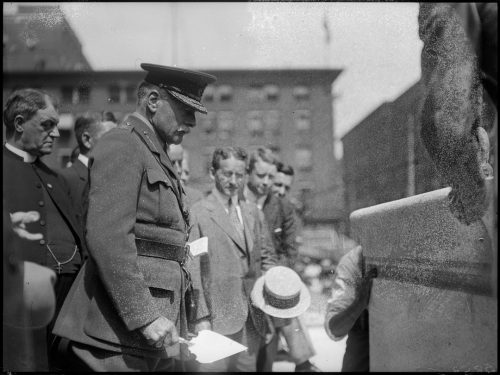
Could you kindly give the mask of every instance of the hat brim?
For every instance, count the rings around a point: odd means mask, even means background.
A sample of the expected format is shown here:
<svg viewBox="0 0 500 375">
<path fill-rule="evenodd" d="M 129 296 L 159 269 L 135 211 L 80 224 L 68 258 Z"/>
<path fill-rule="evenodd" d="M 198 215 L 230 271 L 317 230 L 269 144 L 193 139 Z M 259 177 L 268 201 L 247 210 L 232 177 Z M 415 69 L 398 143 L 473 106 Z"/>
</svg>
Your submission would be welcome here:
<svg viewBox="0 0 500 375">
<path fill-rule="evenodd" d="M 274 317 L 283 318 L 293 318 L 301 315 L 309 308 L 311 301 L 311 297 L 309 291 L 306 286 L 302 283 L 299 302 L 296 306 L 286 309 L 282 309 L 274 307 L 266 303 L 263 295 L 264 281 L 264 275 L 257 279 L 251 293 L 251 298 L 253 305 L 259 308 L 265 313 Z"/>
<path fill-rule="evenodd" d="M 174 98 L 186 105 L 201 113 L 206 114 L 208 113 L 207 109 L 198 101 L 180 93 L 172 90 L 167 90 Z"/>
</svg>

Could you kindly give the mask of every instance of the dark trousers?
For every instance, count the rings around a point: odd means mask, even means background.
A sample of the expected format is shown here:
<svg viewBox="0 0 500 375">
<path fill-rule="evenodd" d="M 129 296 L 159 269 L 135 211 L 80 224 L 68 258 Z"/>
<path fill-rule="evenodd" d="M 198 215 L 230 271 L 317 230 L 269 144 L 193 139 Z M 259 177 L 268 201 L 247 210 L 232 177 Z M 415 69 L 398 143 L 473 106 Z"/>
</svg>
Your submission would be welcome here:
<svg viewBox="0 0 500 375">
<path fill-rule="evenodd" d="M 342 365 L 342 372 L 369 372 L 369 340 L 368 317 L 368 311 L 364 309 L 364 311 L 355 323 L 352 329 L 349 331 L 346 343 L 346 348 Z"/>
</svg>

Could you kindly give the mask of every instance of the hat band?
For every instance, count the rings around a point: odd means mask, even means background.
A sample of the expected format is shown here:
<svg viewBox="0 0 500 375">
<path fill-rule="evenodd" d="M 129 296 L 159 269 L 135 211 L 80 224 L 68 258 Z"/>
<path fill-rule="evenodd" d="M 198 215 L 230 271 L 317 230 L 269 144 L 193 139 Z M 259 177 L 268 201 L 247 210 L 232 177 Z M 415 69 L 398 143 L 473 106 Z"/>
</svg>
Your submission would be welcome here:
<svg viewBox="0 0 500 375">
<path fill-rule="evenodd" d="M 197 98 L 195 95 L 188 92 L 184 91 L 177 87 L 169 85 L 161 84 L 158 85 L 158 86 L 164 89 L 176 92 L 188 97 L 196 101 L 199 101 L 200 98 Z"/>
<path fill-rule="evenodd" d="M 266 289 L 266 287 L 264 287 L 263 292 L 263 296 L 266 303 L 267 304 L 275 308 L 284 309 L 288 309 L 297 306 L 300 301 L 300 292 L 295 295 L 296 296 L 290 297 L 285 299 L 276 297 L 270 294 Z"/>
</svg>

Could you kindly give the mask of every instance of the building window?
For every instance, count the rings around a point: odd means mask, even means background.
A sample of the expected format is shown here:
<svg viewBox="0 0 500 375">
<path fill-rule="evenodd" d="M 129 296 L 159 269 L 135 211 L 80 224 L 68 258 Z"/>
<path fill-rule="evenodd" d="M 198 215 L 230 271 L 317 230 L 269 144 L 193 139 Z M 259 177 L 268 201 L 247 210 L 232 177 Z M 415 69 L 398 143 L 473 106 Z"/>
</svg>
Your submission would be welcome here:
<svg viewBox="0 0 500 375">
<path fill-rule="evenodd" d="M 294 120 L 296 128 L 299 132 L 308 131 L 311 129 L 311 112 L 308 110 L 298 110 L 294 112 Z"/>
<path fill-rule="evenodd" d="M 90 97 L 90 87 L 87 85 L 82 85 L 78 87 L 78 103 L 87 104 L 89 103 Z"/>
<path fill-rule="evenodd" d="M 266 130 L 270 135 L 274 135 L 275 136 L 280 134 L 280 111 L 276 110 L 269 110 L 264 113 L 264 121 L 266 129 Z"/>
<path fill-rule="evenodd" d="M 134 85 L 128 85 L 125 90 L 126 90 L 126 102 L 129 103 L 135 103 L 137 99 L 136 94 L 136 86 Z"/>
<path fill-rule="evenodd" d="M 247 115 L 247 127 L 249 132 L 252 137 L 262 137 L 264 134 L 264 127 L 262 117 L 262 111 L 250 111 Z"/>
<path fill-rule="evenodd" d="M 312 152 L 310 149 L 304 148 L 300 148 L 296 150 L 295 159 L 295 164 L 299 170 L 310 170 L 312 167 Z"/>
<path fill-rule="evenodd" d="M 108 102 L 113 103 L 119 103 L 120 101 L 120 87 L 117 85 L 110 85 L 108 88 Z"/>
<path fill-rule="evenodd" d="M 62 102 L 66 104 L 73 104 L 73 87 L 69 86 L 63 86 L 61 89 Z"/>
<path fill-rule="evenodd" d="M 212 102 L 214 101 L 215 87 L 212 85 L 208 85 L 205 89 L 203 94 L 202 99 L 205 102 Z"/>
<path fill-rule="evenodd" d="M 219 100 L 222 102 L 227 102 L 232 100 L 233 92 L 232 87 L 228 85 L 222 85 L 218 87 Z"/>
<path fill-rule="evenodd" d="M 296 100 L 308 100 L 310 96 L 310 91 L 308 87 L 304 86 L 295 86 L 293 89 L 293 96 L 294 96 Z"/>
<path fill-rule="evenodd" d="M 268 101 L 277 101 L 279 98 L 279 87 L 276 85 L 270 85 L 272 84 L 264 86 L 264 90 L 265 94 Z"/>
<path fill-rule="evenodd" d="M 248 99 L 255 102 L 262 101 L 264 97 L 264 91 L 262 85 L 254 84 L 249 87 L 248 92 Z"/>
<path fill-rule="evenodd" d="M 233 112 L 229 111 L 220 111 L 217 116 L 218 117 L 217 121 L 218 125 L 218 137 L 222 140 L 226 140 L 230 138 L 234 129 L 234 117 Z"/>
<path fill-rule="evenodd" d="M 216 130 L 216 113 L 214 112 L 209 112 L 209 113 L 201 118 L 199 122 L 200 124 L 200 128 L 202 132 L 202 137 L 206 139 L 211 139 L 215 138 Z"/>
</svg>

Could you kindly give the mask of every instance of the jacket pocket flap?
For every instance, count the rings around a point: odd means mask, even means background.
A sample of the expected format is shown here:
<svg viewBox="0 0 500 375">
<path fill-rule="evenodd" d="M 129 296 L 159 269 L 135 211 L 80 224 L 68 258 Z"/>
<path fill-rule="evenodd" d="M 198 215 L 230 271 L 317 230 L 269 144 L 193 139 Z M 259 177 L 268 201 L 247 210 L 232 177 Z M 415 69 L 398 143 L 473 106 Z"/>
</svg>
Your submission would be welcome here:
<svg viewBox="0 0 500 375">
<path fill-rule="evenodd" d="M 168 186 L 172 186 L 171 182 L 164 172 L 156 169 L 148 168 L 146 172 L 148 181 L 150 184 L 154 184 L 158 182 L 161 182 Z"/>
<path fill-rule="evenodd" d="M 154 257 L 142 256 L 138 256 L 138 266 L 144 277 L 146 285 L 150 287 L 178 292 L 181 287 L 181 270 L 179 264 L 176 262 Z"/>
</svg>

